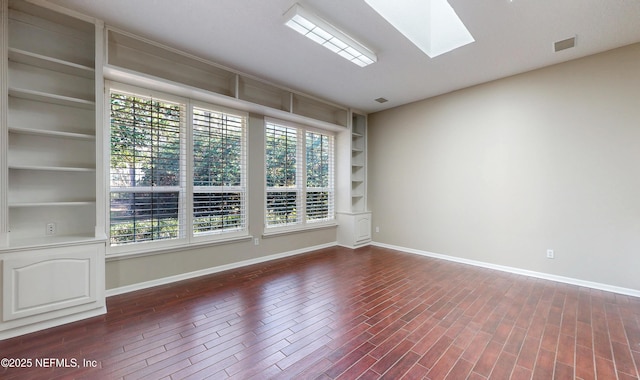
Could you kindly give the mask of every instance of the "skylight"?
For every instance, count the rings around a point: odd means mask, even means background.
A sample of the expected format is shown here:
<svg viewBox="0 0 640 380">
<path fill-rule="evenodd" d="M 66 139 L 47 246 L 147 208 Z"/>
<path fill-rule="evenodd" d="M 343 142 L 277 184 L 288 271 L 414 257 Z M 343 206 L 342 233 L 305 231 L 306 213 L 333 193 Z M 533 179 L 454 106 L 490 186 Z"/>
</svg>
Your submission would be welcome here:
<svg viewBox="0 0 640 380">
<path fill-rule="evenodd" d="M 432 58 L 451 51 L 475 41 L 472 36 L 449 3 L 445 0 L 364 0 L 371 7 L 414 44 Z"/>
</svg>

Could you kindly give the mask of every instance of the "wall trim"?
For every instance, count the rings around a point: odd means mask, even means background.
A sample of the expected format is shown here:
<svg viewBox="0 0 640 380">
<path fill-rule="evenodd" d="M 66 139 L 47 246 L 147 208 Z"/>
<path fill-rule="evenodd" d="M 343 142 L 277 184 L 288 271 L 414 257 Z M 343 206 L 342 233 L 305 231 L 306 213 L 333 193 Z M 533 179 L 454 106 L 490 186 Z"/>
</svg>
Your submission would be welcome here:
<svg viewBox="0 0 640 380">
<path fill-rule="evenodd" d="M 180 281 L 194 278 L 247 266 L 257 264 L 310 252 L 337 246 L 337 242 L 325 243 L 327 244 L 318 245 L 267 256 L 218 266 L 171 276 L 149 281 L 134 284 L 106 290 L 106 297 L 108 297 L 145 289 L 157 286 L 164 285 Z"/>
<path fill-rule="evenodd" d="M 351 249 L 356 249 L 368 246 L 373 244 L 369 241 L 364 241 L 366 242 L 359 243 L 352 245 L 350 245 L 338 243 L 336 245 L 340 247 Z"/>
<path fill-rule="evenodd" d="M 371 245 L 417 255 L 450 261 L 490 269 L 537 278 L 584 287 L 626 295 L 640 298 L 640 290 L 626 288 L 600 283 L 588 281 L 567 277 L 506 266 L 489 263 L 481 261 L 467 259 L 424 251 L 405 247 L 398 246 L 377 242 L 372 242 Z"/>
<path fill-rule="evenodd" d="M 495 270 L 563 283 L 616 293 L 640 298 L 640 291 L 632 289 L 556 275 L 478 261 L 409 248 L 372 241 L 369 245 L 427 257 L 455 262 Z M 270 261 L 337 246 L 354 249 L 359 247 L 347 247 L 336 242 L 324 244 L 257 258 L 181 274 L 158 279 L 106 290 L 106 296 L 109 297 L 189 279 Z"/>
<path fill-rule="evenodd" d="M 102 306 L 98 308 L 70 315 L 39 322 L 35 322 L 31 324 L 8 329 L 0 332 L 0 341 L 40 331 L 51 328 L 60 326 L 71 323 L 76 322 L 103 315 L 107 313 L 107 309 L 106 306 Z"/>
</svg>

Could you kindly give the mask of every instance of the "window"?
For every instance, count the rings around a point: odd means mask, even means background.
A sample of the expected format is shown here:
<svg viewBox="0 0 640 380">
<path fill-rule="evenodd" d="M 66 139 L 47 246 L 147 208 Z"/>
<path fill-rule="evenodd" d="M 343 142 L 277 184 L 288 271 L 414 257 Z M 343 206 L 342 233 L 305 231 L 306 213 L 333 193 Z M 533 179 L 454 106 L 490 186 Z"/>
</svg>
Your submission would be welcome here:
<svg viewBox="0 0 640 380">
<path fill-rule="evenodd" d="M 111 125 L 110 130 L 110 246 L 118 246 L 157 241 L 189 241 L 193 238 L 202 238 L 232 233 L 247 233 L 245 205 L 246 201 L 246 116 L 241 113 L 228 112 L 207 106 L 192 107 L 188 101 L 161 95 L 157 97 L 112 88 L 110 96 Z"/>
<path fill-rule="evenodd" d="M 306 221 L 327 220 L 333 218 L 333 137 L 323 134 L 306 131 Z"/>
<path fill-rule="evenodd" d="M 333 152 L 334 140 L 333 136 L 326 133 L 307 130 L 297 127 L 267 122 L 265 131 L 266 145 L 265 149 L 266 159 L 266 228 L 293 226 L 302 226 L 313 223 L 330 221 L 334 219 L 334 157 Z"/>
<path fill-rule="evenodd" d="M 243 230 L 246 224 L 245 217 L 246 175 L 245 166 L 245 121 L 242 116 L 234 115 L 203 108 L 193 108 L 193 227 L 195 235 Z"/>
<path fill-rule="evenodd" d="M 115 245 L 121 244 L 180 238 L 183 234 L 180 214 L 184 201 L 184 150 L 183 146 L 185 109 L 184 104 L 125 93 L 111 92 L 111 160 L 110 229 L 111 243 Z"/>
</svg>

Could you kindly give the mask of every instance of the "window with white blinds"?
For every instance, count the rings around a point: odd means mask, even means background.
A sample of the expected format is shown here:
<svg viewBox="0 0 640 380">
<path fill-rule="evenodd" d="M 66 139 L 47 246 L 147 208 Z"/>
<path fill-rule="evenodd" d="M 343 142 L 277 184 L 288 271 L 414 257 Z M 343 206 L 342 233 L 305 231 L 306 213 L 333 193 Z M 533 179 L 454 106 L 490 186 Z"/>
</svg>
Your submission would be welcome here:
<svg viewBox="0 0 640 380">
<path fill-rule="evenodd" d="M 112 245 L 153 241 L 179 238 L 183 236 L 184 171 L 185 157 L 184 140 L 185 122 L 185 105 L 170 101 L 121 92 L 112 92 L 110 98 L 111 114 L 110 155 L 110 236 Z"/>
<path fill-rule="evenodd" d="M 334 172 L 333 168 L 334 162 L 334 149 L 333 136 L 307 131 L 306 136 L 306 210 L 305 214 L 307 222 L 324 221 L 333 219 L 334 211 Z"/>
<path fill-rule="evenodd" d="M 244 230 L 246 225 L 246 145 L 245 131 L 246 117 L 209 109 L 193 107 L 193 235 L 200 235 Z"/>
<path fill-rule="evenodd" d="M 334 137 L 329 134 L 305 130 L 304 128 L 278 124 L 273 122 L 267 122 L 265 127 L 266 195 L 266 228 L 293 226 L 324 221 L 334 220 Z"/>
<path fill-rule="evenodd" d="M 279 226 L 294 225 L 300 222 L 301 201 L 302 197 L 302 168 L 299 155 L 300 151 L 298 144 L 300 131 L 295 128 L 283 126 L 271 123 L 266 123 L 266 184 L 267 188 L 266 197 L 266 226 Z"/>
<path fill-rule="evenodd" d="M 214 237 L 231 233 L 246 233 L 246 115 L 203 105 L 191 106 L 188 100 L 168 100 L 127 92 L 112 87 L 110 97 L 111 126 L 110 131 L 110 246 L 122 246 L 146 242 L 182 239 Z"/>
</svg>

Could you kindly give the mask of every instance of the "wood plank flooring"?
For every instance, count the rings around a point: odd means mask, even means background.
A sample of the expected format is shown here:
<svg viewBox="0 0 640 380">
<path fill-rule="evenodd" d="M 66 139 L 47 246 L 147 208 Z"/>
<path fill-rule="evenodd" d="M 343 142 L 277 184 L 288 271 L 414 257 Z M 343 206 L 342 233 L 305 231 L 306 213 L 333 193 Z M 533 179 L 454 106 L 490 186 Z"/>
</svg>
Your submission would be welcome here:
<svg viewBox="0 0 640 380">
<path fill-rule="evenodd" d="M 337 247 L 187 281 L 109 298 L 107 315 L 0 342 L 1 358 L 32 358 L 77 359 L 80 368 L 22 368 L 0 369 L 1 379 L 269 379 L 591 379 L 638 379 L 640 366 L 640 299 L 616 294 L 505 273 L 373 247 L 351 250 Z M 83 360 L 94 360 L 99 368 L 83 367 Z"/>
</svg>

